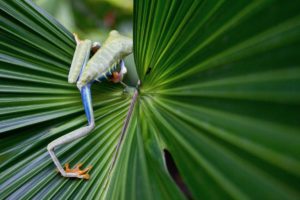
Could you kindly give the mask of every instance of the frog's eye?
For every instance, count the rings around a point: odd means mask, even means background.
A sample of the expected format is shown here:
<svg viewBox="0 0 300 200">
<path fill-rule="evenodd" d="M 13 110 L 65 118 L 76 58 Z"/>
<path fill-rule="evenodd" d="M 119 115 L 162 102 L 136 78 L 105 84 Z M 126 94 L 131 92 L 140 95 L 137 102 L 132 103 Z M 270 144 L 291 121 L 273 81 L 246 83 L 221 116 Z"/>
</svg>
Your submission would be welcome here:
<svg viewBox="0 0 300 200">
<path fill-rule="evenodd" d="M 73 58 L 69 73 L 68 80 L 69 83 L 76 83 L 81 72 L 83 67 L 85 66 L 89 58 L 92 45 L 92 42 L 89 40 L 85 40 L 78 43 L 77 44 L 75 52 Z"/>
</svg>

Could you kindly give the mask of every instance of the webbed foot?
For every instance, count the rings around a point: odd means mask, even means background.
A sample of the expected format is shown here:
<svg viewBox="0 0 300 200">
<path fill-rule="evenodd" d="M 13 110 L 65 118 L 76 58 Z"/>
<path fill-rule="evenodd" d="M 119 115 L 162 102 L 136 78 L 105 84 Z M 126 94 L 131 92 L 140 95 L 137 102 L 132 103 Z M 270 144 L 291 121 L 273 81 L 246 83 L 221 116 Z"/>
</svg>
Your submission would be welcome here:
<svg viewBox="0 0 300 200">
<path fill-rule="evenodd" d="M 82 165 L 82 163 L 77 164 L 73 169 L 70 169 L 69 164 L 70 163 L 66 163 L 65 166 L 66 177 L 75 177 L 79 178 L 88 179 L 90 178 L 89 174 L 86 173 L 93 167 L 91 166 L 90 166 L 82 170 L 80 168 Z"/>
</svg>

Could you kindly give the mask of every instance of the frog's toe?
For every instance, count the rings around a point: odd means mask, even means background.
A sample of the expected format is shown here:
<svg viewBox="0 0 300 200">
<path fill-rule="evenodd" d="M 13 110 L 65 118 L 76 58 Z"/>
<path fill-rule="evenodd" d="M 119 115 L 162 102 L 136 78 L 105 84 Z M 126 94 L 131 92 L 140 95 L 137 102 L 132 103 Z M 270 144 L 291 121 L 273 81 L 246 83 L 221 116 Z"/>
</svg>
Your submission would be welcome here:
<svg viewBox="0 0 300 200">
<path fill-rule="evenodd" d="M 91 166 L 90 166 L 82 170 L 80 168 L 82 165 L 82 163 L 80 163 L 76 165 L 75 166 L 72 170 L 71 168 L 70 170 L 69 163 L 66 163 L 65 166 L 65 170 L 67 174 L 72 173 L 70 174 L 74 174 L 78 175 L 75 177 L 79 178 L 88 179 L 90 178 L 89 174 L 86 173 L 93 167 Z"/>
<path fill-rule="evenodd" d="M 81 41 L 76 33 L 73 33 L 74 38 L 76 42 L 76 44 L 80 44 Z"/>
</svg>

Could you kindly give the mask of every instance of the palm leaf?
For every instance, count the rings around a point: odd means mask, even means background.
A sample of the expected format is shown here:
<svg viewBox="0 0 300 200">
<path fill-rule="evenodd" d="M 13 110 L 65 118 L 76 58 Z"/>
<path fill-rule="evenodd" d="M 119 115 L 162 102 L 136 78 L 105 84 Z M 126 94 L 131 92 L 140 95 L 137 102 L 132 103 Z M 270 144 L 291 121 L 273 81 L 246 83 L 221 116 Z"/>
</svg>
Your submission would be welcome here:
<svg viewBox="0 0 300 200">
<path fill-rule="evenodd" d="M 81 162 L 94 165 L 90 181 L 65 179 L 58 175 L 46 150 L 46 145 L 54 139 L 84 125 L 86 121 L 78 92 L 74 86 L 67 84 L 66 78 L 75 46 L 71 34 L 46 13 L 29 1 L 0 1 L 1 15 L 1 36 L 0 125 L 1 129 L 0 172 L 0 198 L 21 199 L 54 199 L 183 199 L 187 196 L 194 199 L 246 199 L 250 198 L 299 199 L 300 161 L 299 137 L 300 61 L 300 23 L 299 6 L 296 2 L 262 1 L 249 2 L 245 1 L 134 1 L 134 57 L 141 83 L 140 91 L 116 161 L 112 168 L 115 150 L 132 97 L 132 93 L 124 93 L 122 87 L 109 84 L 93 85 L 93 96 L 96 128 L 89 136 L 57 150 L 61 162 L 71 161 L 71 165 Z M 163 150 L 170 152 L 188 190 L 182 194 L 166 169 Z"/>
</svg>

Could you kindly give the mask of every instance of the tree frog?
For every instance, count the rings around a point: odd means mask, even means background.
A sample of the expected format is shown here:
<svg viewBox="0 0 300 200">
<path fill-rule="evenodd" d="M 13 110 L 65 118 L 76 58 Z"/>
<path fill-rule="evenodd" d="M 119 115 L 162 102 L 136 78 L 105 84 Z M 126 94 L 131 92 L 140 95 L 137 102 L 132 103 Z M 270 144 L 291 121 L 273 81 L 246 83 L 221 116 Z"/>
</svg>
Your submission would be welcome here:
<svg viewBox="0 0 300 200">
<path fill-rule="evenodd" d="M 94 120 L 90 86 L 96 81 L 101 82 L 107 80 L 116 83 L 123 83 L 122 81 L 124 76 L 127 72 L 123 59 L 127 56 L 132 53 L 133 43 L 132 39 L 120 34 L 115 30 L 109 32 L 109 36 L 102 46 L 98 43 L 87 40 L 80 40 L 75 33 L 74 35 L 76 42 L 76 47 L 68 77 L 68 83 L 76 83 L 81 95 L 83 105 L 88 122 L 87 126 L 77 129 L 63 136 L 62 136 L 48 144 L 47 149 L 59 172 L 65 177 L 73 177 L 83 179 L 89 179 L 90 177 L 87 172 L 93 167 L 90 166 L 82 170 L 80 168 L 83 164 L 78 164 L 71 170 L 68 163 L 65 164 L 65 168 L 63 168 L 54 151 L 56 147 L 73 141 L 86 135 L 91 132 L 95 125 Z"/>
</svg>

